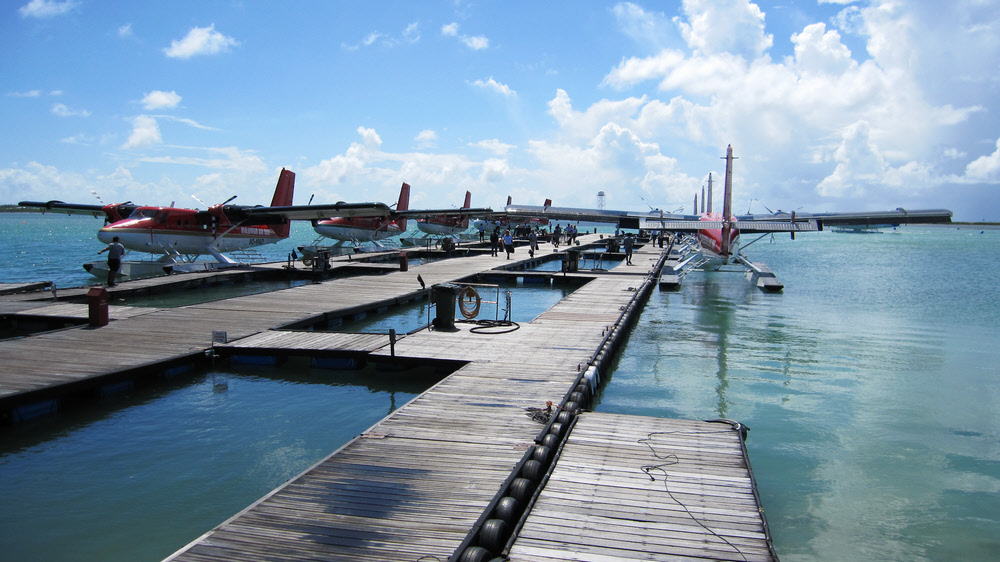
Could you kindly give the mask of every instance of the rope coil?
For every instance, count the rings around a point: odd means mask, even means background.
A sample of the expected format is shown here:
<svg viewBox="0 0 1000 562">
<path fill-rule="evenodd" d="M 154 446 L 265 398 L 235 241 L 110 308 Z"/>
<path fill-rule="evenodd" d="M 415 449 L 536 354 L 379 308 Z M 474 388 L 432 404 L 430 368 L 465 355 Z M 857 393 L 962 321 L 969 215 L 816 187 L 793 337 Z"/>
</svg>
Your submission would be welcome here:
<svg viewBox="0 0 1000 562">
<path fill-rule="evenodd" d="M 474 287 L 466 284 L 460 291 L 458 297 L 460 311 L 465 319 L 472 319 L 477 317 L 479 313 L 481 304 L 481 297 Z"/>
</svg>

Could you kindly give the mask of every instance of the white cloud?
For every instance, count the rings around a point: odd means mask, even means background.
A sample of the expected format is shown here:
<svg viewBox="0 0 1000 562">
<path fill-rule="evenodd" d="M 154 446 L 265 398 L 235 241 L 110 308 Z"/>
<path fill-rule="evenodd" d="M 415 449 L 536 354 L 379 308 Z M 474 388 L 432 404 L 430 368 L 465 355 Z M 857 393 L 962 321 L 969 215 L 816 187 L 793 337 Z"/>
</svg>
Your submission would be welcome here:
<svg viewBox="0 0 1000 562">
<path fill-rule="evenodd" d="M 503 156 L 509 153 L 515 146 L 509 144 L 503 143 L 497 139 L 491 139 L 475 142 L 477 143 L 469 143 L 469 146 L 480 148 L 496 155 Z"/>
<path fill-rule="evenodd" d="M 337 155 L 321 162 L 316 166 L 303 170 L 303 175 L 313 182 L 323 185 L 335 185 L 340 184 L 351 178 L 361 174 L 369 163 L 378 160 L 382 141 L 376 132 L 372 129 L 360 127 L 356 130 L 361 137 L 361 141 L 352 143 L 345 153 Z"/>
<path fill-rule="evenodd" d="M 75 117 L 73 116 L 88 117 L 91 113 L 86 110 L 82 110 L 72 109 L 64 104 L 58 103 L 52 106 L 51 111 L 54 115 L 61 117 Z"/>
<path fill-rule="evenodd" d="M 651 13 L 646 11 L 641 7 L 629 2 L 622 2 L 615 5 L 612 10 L 620 30 L 633 40 L 655 51 L 665 48 L 675 28 L 670 18 L 666 17 L 662 12 Z"/>
<path fill-rule="evenodd" d="M 151 116 L 141 115 L 134 118 L 132 122 L 133 126 L 133 130 L 129 138 L 122 148 L 129 149 L 140 148 L 161 143 L 162 139 L 157 121 Z"/>
<path fill-rule="evenodd" d="M 460 41 L 473 50 L 481 50 L 489 48 L 489 40 L 484 36 L 463 36 L 460 37 Z"/>
<path fill-rule="evenodd" d="M 513 171 L 510 164 L 506 159 L 496 158 L 491 158 L 486 160 L 482 163 L 480 176 L 478 178 L 479 182 L 485 184 L 495 184 L 503 181 L 511 175 Z"/>
<path fill-rule="evenodd" d="M 764 32 L 764 14 L 757 5 L 746 0 L 684 0 L 682 7 L 687 19 L 677 17 L 673 18 L 689 47 L 698 52 L 709 55 L 724 53 L 734 54 L 750 58 L 759 57 L 773 45 L 773 36 Z"/>
<path fill-rule="evenodd" d="M 420 132 L 415 138 L 419 147 L 424 148 L 432 148 L 436 146 L 437 134 L 434 130 L 427 129 Z"/>
<path fill-rule="evenodd" d="M 40 97 L 42 93 L 38 90 L 29 90 L 31 91 L 19 92 L 9 92 L 7 95 L 10 97 L 33 98 Z"/>
<path fill-rule="evenodd" d="M 81 134 L 72 136 L 61 139 L 60 138 L 60 142 L 68 144 L 73 144 L 86 146 L 95 144 L 95 139 L 88 135 L 83 133 Z"/>
<path fill-rule="evenodd" d="M 995 183 L 1000 182 L 1000 140 L 999 138 L 996 145 L 997 149 L 992 154 L 980 157 L 968 164 L 965 171 L 967 179 L 986 182 Z"/>
<path fill-rule="evenodd" d="M 795 45 L 795 54 L 796 68 L 803 74 L 815 73 L 832 74 L 840 74 L 852 69 L 858 64 L 852 59 L 850 50 L 842 43 L 839 33 L 835 30 L 826 31 L 825 23 L 816 23 L 805 27 L 801 33 L 792 33 L 791 40 Z"/>
<path fill-rule="evenodd" d="M 409 43 L 416 43 L 421 39 L 419 23 L 417 22 L 412 22 L 405 28 L 402 35 L 404 40 Z"/>
<path fill-rule="evenodd" d="M 516 96 L 516 92 L 507 85 L 496 81 L 492 76 L 487 80 L 476 80 L 471 83 L 474 86 L 492 91 L 508 97 Z"/>
<path fill-rule="evenodd" d="M 359 42 L 354 44 L 341 43 L 342 48 L 349 51 L 356 51 L 364 47 L 370 47 L 376 44 L 386 47 L 395 47 L 402 44 L 415 44 L 421 39 L 419 22 L 412 22 L 406 26 L 400 34 L 396 35 L 387 34 L 377 31 L 372 31 Z"/>
<path fill-rule="evenodd" d="M 236 147 L 192 147 L 170 146 L 176 152 L 170 155 L 160 156 L 144 156 L 137 160 L 144 162 L 196 166 L 222 170 L 238 171 L 243 174 L 266 172 L 268 168 L 254 151 L 241 150 Z M 208 156 L 182 156 L 179 151 L 192 151 L 208 153 Z"/>
<path fill-rule="evenodd" d="M 66 0 L 61 2 L 53 0 L 32 0 L 18 10 L 22 18 L 34 17 L 35 18 L 45 18 L 52 17 L 64 14 L 73 9 L 78 3 L 73 0 Z"/>
<path fill-rule="evenodd" d="M 172 41 L 170 47 L 163 50 L 168 57 L 174 58 L 187 59 L 195 56 L 215 54 L 227 51 L 231 47 L 239 46 L 239 42 L 232 38 L 217 32 L 213 24 L 208 27 L 201 28 L 193 27 L 183 39 Z"/>
<path fill-rule="evenodd" d="M 185 118 L 182 118 L 170 115 L 155 115 L 154 118 L 168 120 L 185 124 L 198 129 L 214 131 L 218 131 L 219 129 L 201 124 L 193 120 Z"/>
<path fill-rule="evenodd" d="M 441 34 L 444 36 L 455 37 L 468 47 L 474 50 L 481 50 L 489 47 L 489 40 L 484 36 L 470 36 L 458 33 L 459 24 L 454 22 L 441 26 Z"/>
<path fill-rule="evenodd" d="M 821 195 L 838 197 L 847 194 L 858 196 L 865 194 L 865 187 L 879 182 L 887 167 L 886 163 L 875 144 L 871 141 L 869 123 L 863 121 L 850 125 L 844 132 L 841 143 L 833 156 L 837 164 L 833 172 L 819 183 L 817 190 Z"/>
<path fill-rule="evenodd" d="M 133 36 L 132 25 L 130 22 L 119 27 L 117 31 L 119 37 L 124 38 L 128 38 Z"/>
<path fill-rule="evenodd" d="M 85 193 L 89 186 L 87 181 L 80 174 L 62 172 L 56 167 L 32 161 L 22 167 L 0 169 L 0 201 L 10 202 L 24 200 L 48 200 L 57 199 L 70 200 L 79 193 Z"/>
<path fill-rule="evenodd" d="M 617 101 L 607 100 L 601 100 L 593 104 L 584 112 L 575 111 L 572 106 L 571 99 L 566 91 L 558 89 L 555 97 L 549 103 L 549 113 L 555 118 L 561 129 L 561 133 L 576 139 L 590 139 L 609 122 L 622 123 L 631 121 L 637 112 L 649 100 L 644 96 L 640 98 L 629 98 Z"/>
<path fill-rule="evenodd" d="M 955 86 L 956 80 L 942 82 L 941 76 L 954 73 L 940 60 L 941 47 L 953 38 L 928 24 L 938 11 L 923 12 L 887 2 L 875 2 L 865 9 L 847 8 L 836 21 L 846 21 L 866 39 L 870 57 L 853 55 L 840 31 L 821 23 L 808 24 L 788 38 L 794 54 L 775 62 L 764 52 L 772 39 L 761 31 L 763 20 L 747 2 L 749 19 L 742 24 L 742 37 L 754 40 L 708 45 L 698 36 L 698 30 L 719 15 L 717 8 L 700 2 L 685 2 L 685 33 L 691 49 L 663 49 L 651 56 L 626 58 L 608 72 L 601 85 L 644 92 L 647 82 L 654 83 L 657 96 L 602 100 L 581 111 L 570 111 L 568 94 L 561 92 L 550 103 L 550 112 L 560 125 L 559 134 L 585 139 L 605 124 L 613 121 L 645 140 L 658 142 L 665 151 L 691 152 L 682 143 L 697 145 L 695 152 L 732 143 L 744 157 L 740 166 L 761 188 L 801 204 L 877 193 L 887 202 L 898 195 L 917 196 L 951 181 L 970 182 L 947 173 L 970 140 L 961 136 L 959 126 L 976 123 L 974 116 L 987 113 L 994 86 L 983 85 L 981 92 Z M 956 40 L 978 37 L 977 49 L 985 54 L 998 54 L 1000 42 L 969 32 Z M 974 63 L 961 56 L 958 66 L 981 65 L 968 76 L 985 76 L 994 71 L 985 63 Z M 924 47 L 922 38 L 940 34 L 940 39 Z M 934 62 L 935 76 L 927 72 L 923 59 Z M 969 170 L 990 169 L 987 158 Z M 971 2 L 962 4 L 966 13 L 974 13 Z M 980 100 L 971 104 L 950 100 Z"/>
<path fill-rule="evenodd" d="M 173 90 L 169 92 L 156 90 L 146 94 L 141 102 L 146 110 L 164 109 L 171 109 L 177 107 L 182 98 Z"/>
</svg>

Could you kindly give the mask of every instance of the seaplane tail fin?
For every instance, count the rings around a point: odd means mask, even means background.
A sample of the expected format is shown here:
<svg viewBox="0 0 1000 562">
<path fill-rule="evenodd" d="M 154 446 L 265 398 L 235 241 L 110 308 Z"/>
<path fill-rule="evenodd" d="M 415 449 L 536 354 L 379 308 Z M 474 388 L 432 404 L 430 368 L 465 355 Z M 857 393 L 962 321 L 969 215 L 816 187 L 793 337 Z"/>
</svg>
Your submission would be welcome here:
<svg viewBox="0 0 1000 562">
<path fill-rule="evenodd" d="M 467 190 L 465 197 L 464 203 L 462 208 L 467 209 L 471 208 L 471 192 Z M 463 228 L 469 228 L 469 215 L 462 215 L 461 217 L 460 226 Z"/>
<path fill-rule="evenodd" d="M 271 207 L 284 206 L 291 206 L 293 201 L 295 174 L 291 171 L 283 168 L 280 174 L 272 200 Z M 271 227 L 279 237 L 286 238 L 290 235 L 290 223 L 286 221 L 284 224 L 276 224 Z"/>
<path fill-rule="evenodd" d="M 510 206 L 512 203 L 512 197 L 509 195 L 508 194 L 506 206 Z"/>
<path fill-rule="evenodd" d="M 726 172 L 724 188 L 723 213 L 723 225 L 721 243 L 721 254 L 725 257 L 730 256 L 730 240 L 732 229 L 731 219 L 732 205 L 732 177 L 733 153 L 731 145 L 727 146 L 726 163 Z"/>
<path fill-rule="evenodd" d="M 543 207 L 546 209 L 552 206 L 552 201 L 550 198 L 546 198 L 544 201 Z"/>
<path fill-rule="evenodd" d="M 399 198 L 396 207 L 396 211 L 404 211 L 408 210 L 408 206 L 410 193 L 410 185 L 404 182 L 401 187 Z M 407 219 L 404 216 L 397 221 L 400 227 L 401 232 L 405 232 L 407 228 Z"/>
</svg>

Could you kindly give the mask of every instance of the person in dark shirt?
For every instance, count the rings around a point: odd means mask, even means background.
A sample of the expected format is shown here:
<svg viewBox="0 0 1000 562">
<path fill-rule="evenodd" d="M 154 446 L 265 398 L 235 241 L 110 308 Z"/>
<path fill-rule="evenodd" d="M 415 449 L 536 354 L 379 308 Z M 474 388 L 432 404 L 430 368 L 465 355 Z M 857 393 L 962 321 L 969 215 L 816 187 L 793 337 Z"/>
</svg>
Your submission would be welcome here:
<svg viewBox="0 0 1000 562">
<path fill-rule="evenodd" d="M 125 253 L 125 248 L 120 242 L 119 236 L 114 236 L 111 244 L 98 252 L 98 254 L 108 252 L 108 257 L 107 261 L 109 270 L 108 275 L 107 285 L 112 287 L 116 285 L 116 277 L 121 265 L 121 259 Z"/>
</svg>

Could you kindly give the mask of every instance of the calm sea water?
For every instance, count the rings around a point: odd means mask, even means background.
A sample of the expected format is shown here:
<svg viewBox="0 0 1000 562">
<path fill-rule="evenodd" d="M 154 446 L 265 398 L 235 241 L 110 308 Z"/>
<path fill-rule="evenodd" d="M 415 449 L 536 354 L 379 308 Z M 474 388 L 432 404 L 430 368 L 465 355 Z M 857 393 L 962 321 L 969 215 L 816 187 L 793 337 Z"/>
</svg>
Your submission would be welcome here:
<svg viewBox="0 0 1000 562">
<path fill-rule="evenodd" d="M 691 273 L 679 292 L 654 292 L 618 360 L 596 410 L 610 412 L 691 419 L 731 418 L 751 427 L 747 446 L 777 551 L 782 560 L 996 560 L 1000 552 L 1000 270 L 1000 231 L 908 227 L 879 234 L 818 233 L 753 245 L 747 251 L 753 260 L 768 263 L 787 288 L 780 294 L 767 294 L 748 285 L 741 274 Z"/>
<path fill-rule="evenodd" d="M 320 370 L 303 366 L 278 369 L 247 367 L 198 375 L 178 383 L 132 391 L 86 408 L 59 414 L 57 419 L 40 420 L 0 429 L 0 560 L 159 561 L 325 457 L 437 381 L 437 375 L 418 372 L 388 373 Z"/>
<path fill-rule="evenodd" d="M 1000 299 L 1000 232 L 911 226 L 894 232 L 868 235 L 817 233 L 756 243 L 747 254 L 770 265 L 787 288 L 781 294 L 764 294 L 736 274 L 690 274 L 679 292 L 654 292 L 614 368 L 596 410 L 690 419 L 733 418 L 751 427 L 747 446 L 779 556 L 784 560 L 988 560 L 1000 552 Z M 372 379 L 370 374 L 339 374 L 300 367 L 202 374 L 162 388 L 135 392 L 50 420 L 0 430 L 0 559 L 155 560 L 169 554 L 320 459 L 434 382 L 429 377 Z M 56 279 L 60 286 L 81 285 L 93 279 L 79 267 L 102 247 L 93 235 L 103 221 L 82 217 L 0 214 L 0 233 L 15 251 L 0 255 L 0 282 Z M 292 240 L 266 248 L 277 260 L 313 237 L 308 225 L 295 225 Z"/>
</svg>

